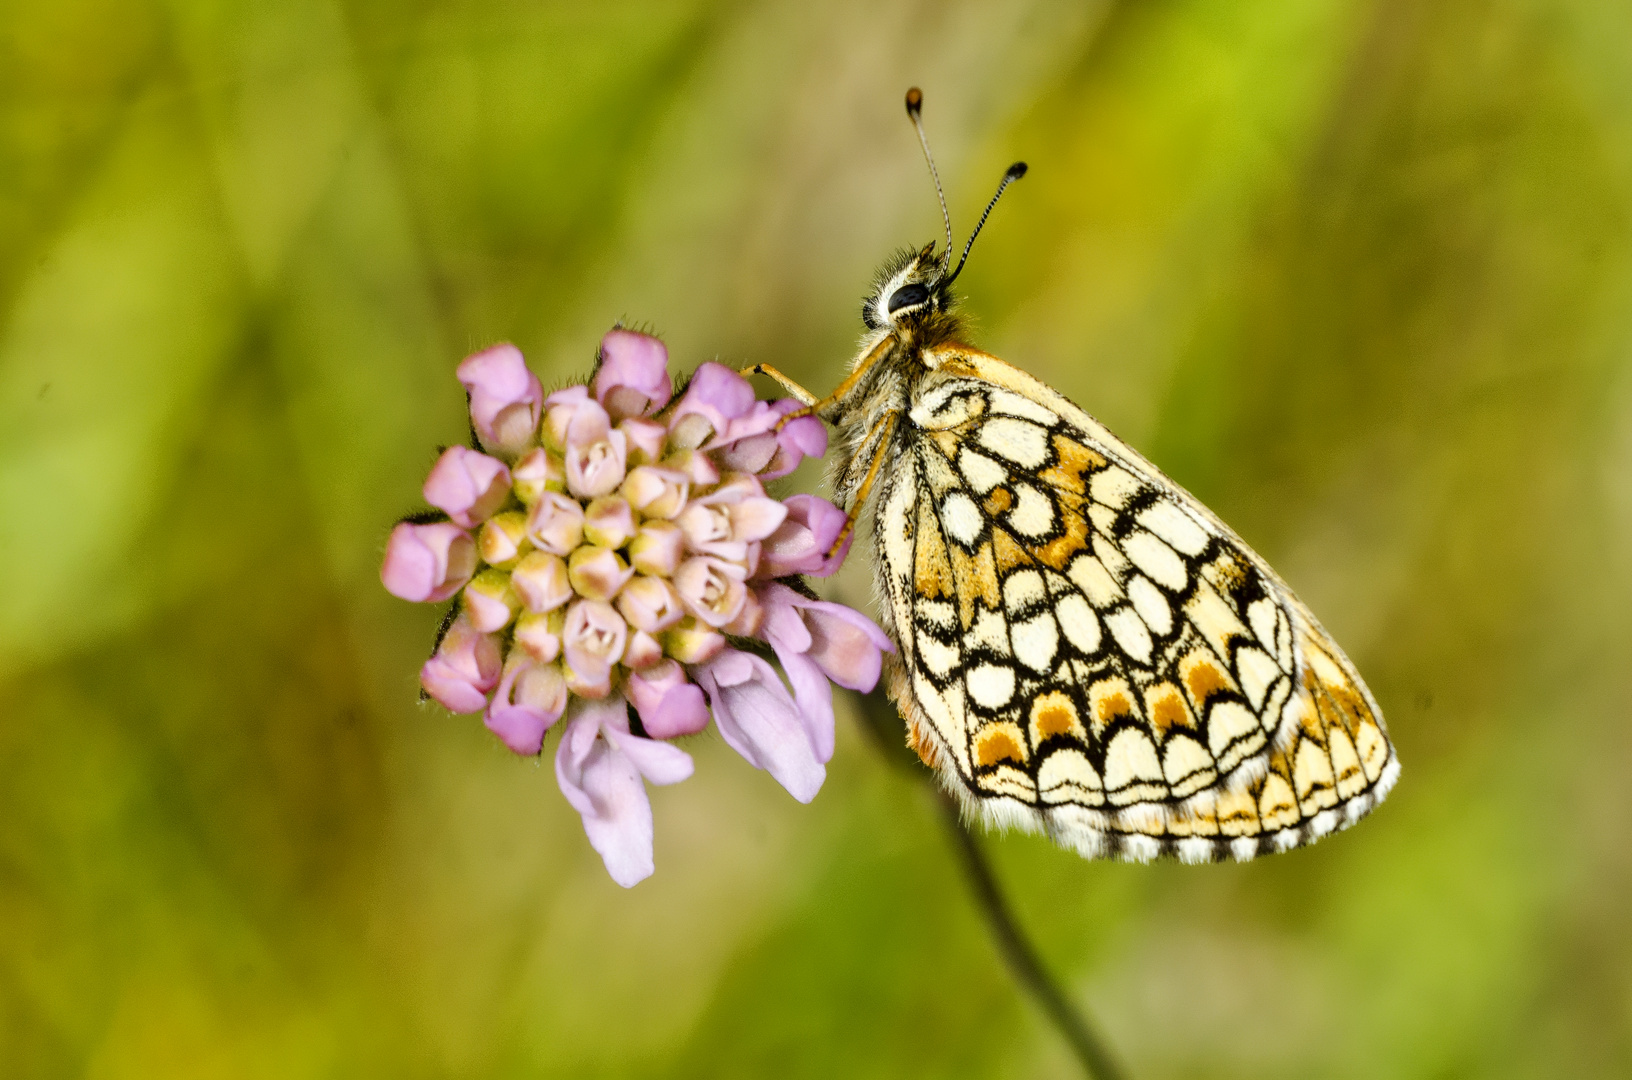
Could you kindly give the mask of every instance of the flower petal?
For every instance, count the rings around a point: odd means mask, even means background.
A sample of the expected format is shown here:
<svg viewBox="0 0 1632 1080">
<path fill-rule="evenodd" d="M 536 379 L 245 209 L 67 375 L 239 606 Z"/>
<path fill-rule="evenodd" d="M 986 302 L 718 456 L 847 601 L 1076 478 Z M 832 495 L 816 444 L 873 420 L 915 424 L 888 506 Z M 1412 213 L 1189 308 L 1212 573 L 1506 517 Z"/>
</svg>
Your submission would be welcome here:
<svg viewBox="0 0 1632 1080">
<path fill-rule="evenodd" d="M 727 648 L 711 661 L 692 670 L 710 700 L 717 728 L 727 743 L 752 764 L 769 772 L 797 800 L 808 803 L 815 797 L 825 779 L 825 769 L 817 757 L 796 705 L 771 666 L 759 656 Z"/>
<path fill-rule="evenodd" d="M 650 738 L 645 738 L 608 726 L 603 732 L 618 750 L 630 759 L 644 779 L 658 785 L 671 785 L 689 778 L 694 773 L 694 763 L 690 755 L 676 746 Z"/>
<path fill-rule="evenodd" d="M 606 735 L 608 731 L 619 732 L 627 725 L 625 700 L 616 697 L 583 705 L 570 722 L 556 755 L 556 777 L 566 799 L 581 814 L 585 832 L 613 880 L 627 889 L 654 873 L 653 826 L 650 806 L 636 761 Z"/>
</svg>

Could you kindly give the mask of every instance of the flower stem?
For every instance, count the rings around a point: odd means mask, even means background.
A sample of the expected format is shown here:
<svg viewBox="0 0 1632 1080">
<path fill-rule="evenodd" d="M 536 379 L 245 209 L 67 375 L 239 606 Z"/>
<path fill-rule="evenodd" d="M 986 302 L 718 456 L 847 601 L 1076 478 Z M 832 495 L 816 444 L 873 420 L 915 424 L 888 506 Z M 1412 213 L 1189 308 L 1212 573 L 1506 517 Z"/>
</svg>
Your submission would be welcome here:
<svg viewBox="0 0 1632 1080">
<path fill-rule="evenodd" d="M 977 903 L 983 914 L 995 943 L 1016 982 L 1029 994 L 1065 1039 L 1090 1080 L 1121 1080 L 1123 1075 L 1085 1015 L 1075 1007 L 1042 965 L 1037 952 L 1016 921 L 977 838 L 968 828 L 953 797 L 938 787 L 935 794 Z"/>
<path fill-rule="evenodd" d="M 1035 948 L 1016 921 L 979 842 L 963 821 L 957 801 L 939 786 L 901 739 L 901 719 L 881 688 L 868 695 L 856 695 L 858 717 L 886 758 L 928 783 L 956 848 L 975 900 L 982 913 L 997 948 L 1015 981 L 1036 1003 L 1067 1042 L 1089 1080 L 1121 1080 L 1124 1076 L 1085 1014 L 1077 1008 L 1043 966 Z"/>
</svg>

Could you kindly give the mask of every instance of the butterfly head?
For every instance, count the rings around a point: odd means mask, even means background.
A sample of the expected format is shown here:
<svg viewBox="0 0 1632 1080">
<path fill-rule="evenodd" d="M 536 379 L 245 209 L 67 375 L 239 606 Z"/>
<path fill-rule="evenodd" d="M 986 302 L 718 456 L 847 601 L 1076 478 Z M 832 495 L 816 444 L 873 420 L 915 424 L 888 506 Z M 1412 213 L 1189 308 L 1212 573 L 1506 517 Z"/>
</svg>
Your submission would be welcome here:
<svg viewBox="0 0 1632 1080">
<path fill-rule="evenodd" d="M 901 251 L 882 267 L 863 305 L 863 321 L 870 330 L 884 329 L 904 330 L 927 322 L 950 311 L 954 302 L 942 257 L 936 253 L 935 244 L 931 243 L 919 251 Z"/>
</svg>

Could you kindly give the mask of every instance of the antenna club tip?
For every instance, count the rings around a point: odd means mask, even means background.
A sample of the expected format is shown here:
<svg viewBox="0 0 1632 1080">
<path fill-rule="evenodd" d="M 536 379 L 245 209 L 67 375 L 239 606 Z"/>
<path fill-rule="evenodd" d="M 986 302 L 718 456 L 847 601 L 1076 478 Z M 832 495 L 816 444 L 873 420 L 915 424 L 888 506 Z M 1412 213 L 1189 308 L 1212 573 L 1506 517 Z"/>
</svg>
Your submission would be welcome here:
<svg viewBox="0 0 1632 1080">
<path fill-rule="evenodd" d="M 911 87 L 905 94 L 905 103 L 908 115 L 916 118 L 921 109 L 923 97 L 921 90 L 917 87 Z"/>
<path fill-rule="evenodd" d="M 1028 167 L 1025 162 L 1016 162 L 1007 169 L 1006 174 L 1007 178 L 1011 180 L 1017 180 L 1025 176 L 1028 170 Z"/>
</svg>

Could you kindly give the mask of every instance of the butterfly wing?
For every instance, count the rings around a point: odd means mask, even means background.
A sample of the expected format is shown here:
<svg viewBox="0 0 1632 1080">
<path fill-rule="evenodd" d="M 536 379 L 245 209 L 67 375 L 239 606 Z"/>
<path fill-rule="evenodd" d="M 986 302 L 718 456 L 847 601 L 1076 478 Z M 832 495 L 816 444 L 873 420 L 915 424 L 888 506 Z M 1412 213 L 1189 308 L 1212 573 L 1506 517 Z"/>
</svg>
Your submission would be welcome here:
<svg viewBox="0 0 1632 1080">
<path fill-rule="evenodd" d="M 1204 507 L 1068 399 L 997 358 L 950 344 L 929 357 L 935 370 L 917 389 L 903 431 L 906 452 L 879 497 L 876 522 L 882 583 L 901 650 L 890 685 L 917 750 L 991 824 L 1042 830 L 1086 856 L 1146 859 L 1168 853 L 1193 862 L 1297 847 L 1357 820 L 1378 803 L 1396 779 L 1399 767 L 1379 710 L 1348 659 L 1268 566 Z"/>
</svg>

